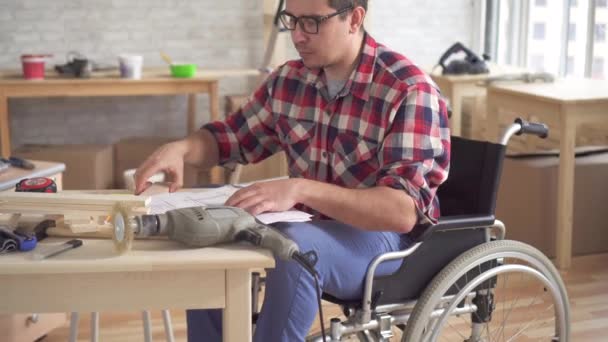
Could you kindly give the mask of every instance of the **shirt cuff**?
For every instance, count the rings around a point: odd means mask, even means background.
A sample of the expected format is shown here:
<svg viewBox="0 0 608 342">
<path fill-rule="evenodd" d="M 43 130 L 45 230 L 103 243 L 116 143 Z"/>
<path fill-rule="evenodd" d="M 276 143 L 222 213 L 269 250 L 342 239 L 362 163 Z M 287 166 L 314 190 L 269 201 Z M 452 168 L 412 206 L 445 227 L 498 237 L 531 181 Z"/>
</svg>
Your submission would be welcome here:
<svg viewBox="0 0 608 342">
<path fill-rule="evenodd" d="M 378 181 L 376 185 L 385 186 L 399 190 L 404 190 L 414 201 L 416 210 L 417 218 L 417 224 L 433 224 L 437 222 L 437 220 L 430 216 L 429 213 L 430 207 L 426 206 L 420 194 L 420 191 L 409 182 L 401 177 L 395 176 L 385 176 Z"/>
</svg>

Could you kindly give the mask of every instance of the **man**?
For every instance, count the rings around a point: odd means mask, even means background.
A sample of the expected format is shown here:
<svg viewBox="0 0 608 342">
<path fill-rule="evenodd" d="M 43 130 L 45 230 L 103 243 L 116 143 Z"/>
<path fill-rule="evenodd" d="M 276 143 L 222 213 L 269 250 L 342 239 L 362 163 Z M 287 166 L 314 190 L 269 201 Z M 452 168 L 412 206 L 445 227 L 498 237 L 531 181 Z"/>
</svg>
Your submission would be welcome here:
<svg viewBox="0 0 608 342">
<path fill-rule="evenodd" d="M 316 266 L 323 291 L 343 299 L 352 299 L 361 297 L 364 276 L 369 263 L 376 255 L 406 248 L 410 240 L 410 233 L 417 224 L 434 220 L 439 214 L 435 190 L 446 179 L 449 162 L 449 133 L 446 107 L 436 87 L 425 74 L 404 57 L 375 42 L 364 30 L 363 23 L 367 8 L 367 0 L 287 0 L 280 22 L 291 31 L 292 40 L 301 58 L 279 67 L 253 95 L 248 103 L 224 121 L 210 123 L 185 139 L 162 146 L 140 166 L 136 173 L 136 192 L 146 189 L 146 179 L 162 170 L 172 178 L 171 191 L 182 185 L 183 162 L 206 168 L 231 162 L 256 163 L 281 150 L 287 154 L 291 178 L 258 183 L 237 191 L 225 204 L 243 208 L 253 215 L 269 211 L 281 211 L 296 207 L 317 214 L 318 219 L 308 223 L 284 224 L 278 227 L 299 245 L 301 252 L 315 251 L 319 257 Z M 296 263 L 277 260 L 276 267 L 267 274 L 266 295 L 255 332 L 255 341 L 303 341 L 317 313 L 313 278 Z M 221 336 L 221 315 L 219 310 L 188 311 L 188 335 L 190 340 L 220 341 Z M 398 263 L 384 264 L 380 273 L 387 274 L 397 269 Z"/>
</svg>

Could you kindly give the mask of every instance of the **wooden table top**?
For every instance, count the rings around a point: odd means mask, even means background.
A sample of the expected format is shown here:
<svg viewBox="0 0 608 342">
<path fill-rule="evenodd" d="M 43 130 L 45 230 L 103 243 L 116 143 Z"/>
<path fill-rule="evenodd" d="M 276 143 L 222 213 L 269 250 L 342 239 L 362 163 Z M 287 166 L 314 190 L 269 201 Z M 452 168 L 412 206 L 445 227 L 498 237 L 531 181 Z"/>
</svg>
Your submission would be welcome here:
<svg viewBox="0 0 608 342">
<path fill-rule="evenodd" d="M 121 78 L 118 69 L 114 69 L 102 71 L 95 71 L 90 78 L 76 78 L 63 76 L 52 70 L 46 70 L 45 80 L 27 80 L 23 79 L 21 70 L 0 70 L 0 85 L 44 84 L 51 84 L 55 85 L 62 84 L 68 84 L 72 85 L 80 83 L 89 83 L 144 82 L 150 81 L 159 82 L 180 82 L 185 83 L 205 81 L 216 81 L 223 77 L 246 76 L 257 76 L 261 73 L 254 69 L 246 69 L 198 70 L 195 77 L 189 78 L 175 78 L 171 76 L 168 67 L 151 67 L 143 69 L 143 78 L 138 80 Z"/>
<path fill-rule="evenodd" d="M 431 73 L 431 68 L 423 68 L 434 78 L 440 78 L 453 83 L 475 83 L 484 81 L 490 77 L 496 77 L 510 75 L 514 75 L 524 73 L 529 71 L 524 68 L 506 65 L 500 65 L 489 63 L 488 66 L 490 72 L 486 74 L 480 74 L 472 75 L 468 74 L 462 75 L 442 75 L 440 67 L 433 69 Z"/>
<path fill-rule="evenodd" d="M 34 251 L 25 252 L 12 252 L 0 256 L 0 275 L 86 273 L 156 271 L 243 269 L 274 267 L 274 260 L 271 251 L 244 244 L 201 248 L 189 248 L 175 241 L 163 240 L 135 240 L 131 251 L 123 255 L 118 255 L 111 240 L 105 239 L 83 239 L 82 246 L 43 260 L 33 260 L 33 252 L 52 245 L 57 245 L 70 239 L 62 238 L 48 238 L 39 243 Z"/>
<path fill-rule="evenodd" d="M 20 181 L 25 178 L 42 177 L 51 176 L 64 171 L 66 167 L 64 163 L 41 161 L 31 161 L 36 167 L 32 170 L 27 170 L 10 166 L 7 170 L 0 173 L 0 190 L 6 190 L 12 188 Z"/>
<path fill-rule="evenodd" d="M 560 79 L 552 83 L 497 83 L 490 85 L 488 90 L 501 93 L 514 94 L 531 98 L 537 98 L 548 102 L 565 103 L 584 103 L 599 102 L 608 100 L 608 80 L 580 79 Z"/>
<path fill-rule="evenodd" d="M 22 84 L 49 83 L 55 84 L 66 83 L 72 84 L 81 82 L 86 83 L 96 82 L 98 83 L 121 82 L 134 82 L 159 81 L 174 82 L 203 81 L 216 81 L 219 77 L 219 73 L 202 70 L 198 70 L 196 76 L 189 78 L 176 78 L 171 76 L 169 68 L 157 67 L 153 68 L 145 68 L 143 71 L 143 76 L 140 80 L 121 78 L 119 70 L 117 69 L 93 72 L 90 78 L 79 78 L 64 76 L 53 70 L 46 70 L 45 80 L 28 80 L 24 79 L 20 70 L 0 70 L 0 85 Z"/>
</svg>

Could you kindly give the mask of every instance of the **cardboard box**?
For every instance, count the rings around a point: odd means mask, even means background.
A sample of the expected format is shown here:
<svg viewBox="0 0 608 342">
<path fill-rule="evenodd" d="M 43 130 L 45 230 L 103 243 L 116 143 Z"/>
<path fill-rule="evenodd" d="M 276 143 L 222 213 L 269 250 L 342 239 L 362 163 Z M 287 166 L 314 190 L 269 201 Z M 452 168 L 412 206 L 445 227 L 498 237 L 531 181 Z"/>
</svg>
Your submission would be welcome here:
<svg viewBox="0 0 608 342">
<path fill-rule="evenodd" d="M 43 314 L 35 314 L 37 318 L 36 322 L 31 321 L 34 314 L 16 314 L 12 315 L 4 314 L 0 315 L 0 331 L 2 331 L 3 337 L 2 341 L 9 342 L 27 342 L 36 341 L 43 338 L 43 337 L 54 329 L 65 326 L 68 321 L 65 313 L 45 313 Z"/>
<path fill-rule="evenodd" d="M 283 151 L 270 157 L 259 163 L 244 165 L 241 172 L 238 182 L 243 183 L 251 182 L 264 179 L 288 176 L 287 160 Z M 226 116 L 227 116 L 236 111 L 247 101 L 248 97 L 243 95 L 226 96 Z M 230 179 L 230 171 L 228 171 L 225 179 Z"/>
<path fill-rule="evenodd" d="M 156 149 L 164 144 L 177 139 L 161 137 L 133 137 L 124 139 L 114 144 L 114 173 L 115 187 L 121 189 L 125 187 L 123 175 L 124 171 L 139 167 L 144 160 L 153 153 Z M 190 166 L 186 166 L 184 170 L 184 188 L 190 188 L 210 183 L 209 182 L 209 172 L 200 170 Z"/>
<path fill-rule="evenodd" d="M 555 157 L 536 157 L 529 159 L 506 159 L 497 200 L 496 217 L 505 223 L 508 239 L 523 241 L 532 245 L 551 257 L 555 256 L 557 179 L 559 159 Z M 605 207 L 608 202 L 608 183 L 606 179 L 608 172 L 608 152 L 576 158 L 574 193 L 573 234 L 572 249 L 574 255 L 581 255 L 608 252 L 608 212 Z"/>
<path fill-rule="evenodd" d="M 63 189 L 70 190 L 111 189 L 114 183 L 113 168 L 113 150 L 111 145 L 104 145 L 85 144 L 81 145 L 26 145 L 13 151 L 13 155 L 27 159 L 39 160 L 65 163 L 66 167 L 63 177 Z"/>
</svg>

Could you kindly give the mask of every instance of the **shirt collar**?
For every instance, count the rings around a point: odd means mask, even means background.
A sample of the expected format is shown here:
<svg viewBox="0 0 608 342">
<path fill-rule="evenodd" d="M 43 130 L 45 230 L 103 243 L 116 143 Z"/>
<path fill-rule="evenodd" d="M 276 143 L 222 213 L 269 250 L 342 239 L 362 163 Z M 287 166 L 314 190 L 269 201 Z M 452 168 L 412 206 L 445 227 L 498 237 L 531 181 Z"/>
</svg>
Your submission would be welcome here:
<svg viewBox="0 0 608 342">
<path fill-rule="evenodd" d="M 369 90 L 372 84 L 376 58 L 377 42 L 367 33 L 364 34 L 363 47 L 360 54 L 360 59 L 356 68 L 351 74 L 351 76 L 338 96 L 343 96 L 349 93 L 365 101 L 369 101 Z M 302 76 L 306 83 L 313 84 L 318 90 L 326 86 L 322 69 L 309 69 L 304 66 Z"/>
</svg>

